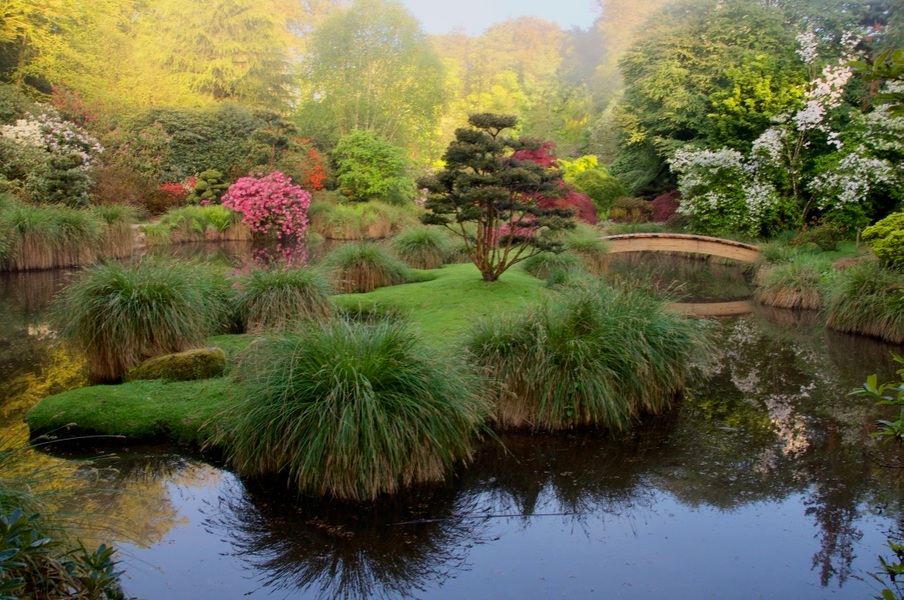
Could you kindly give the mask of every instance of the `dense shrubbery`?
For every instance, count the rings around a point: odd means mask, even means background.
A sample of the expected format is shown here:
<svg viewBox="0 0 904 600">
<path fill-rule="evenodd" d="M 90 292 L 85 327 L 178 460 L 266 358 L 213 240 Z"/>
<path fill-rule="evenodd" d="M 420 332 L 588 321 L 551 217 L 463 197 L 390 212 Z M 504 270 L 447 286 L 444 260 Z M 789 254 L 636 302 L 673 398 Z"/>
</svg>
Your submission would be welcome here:
<svg viewBox="0 0 904 600">
<path fill-rule="evenodd" d="M 823 222 L 806 226 L 800 230 L 791 241 L 791 245 L 800 246 L 813 245 L 824 251 L 832 251 L 837 249 L 839 243 L 844 237 L 844 232 L 842 227 L 835 223 L 824 219 Z"/>
<path fill-rule="evenodd" d="M 650 221 L 653 215 L 654 209 L 650 202 L 640 198 L 620 197 L 614 201 L 609 212 L 609 216 L 610 220 L 616 223 L 640 223 Z"/>
<path fill-rule="evenodd" d="M 240 390 L 216 440 L 225 447 L 230 461 L 245 476 L 279 475 L 288 479 L 293 488 L 302 494 L 323 495 L 352 500 L 370 500 L 418 482 L 441 480 L 456 462 L 469 459 L 476 448 L 477 435 L 485 415 L 484 405 L 477 394 L 473 379 L 446 357 L 435 356 L 402 323 L 382 321 L 372 325 L 335 320 L 321 327 L 313 326 L 296 336 L 265 340 L 253 346 L 235 372 Z"/>
<path fill-rule="evenodd" d="M 617 198 L 629 196 L 628 188 L 618 179 L 599 170 L 592 169 L 581 171 L 575 175 L 572 182 L 577 189 L 591 199 L 598 213 L 602 217 L 607 216 Z"/>
<path fill-rule="evenodd" d="M 93 185 L 93 174 L 104 148 L 87 131 L 71 122 L 63 120 L 50 108 L 39 114 L 18 120 L 14 125 L 0 126 L 0 135 L 3 139 L 0 149 L 0 180 L 5 181 L 8 189 L 36 202 L 64 204 L 71 207 L 86 206 L 91 202 L 90 191 Z"/>
<path fill-rule="evenodd" d="M 248 110 L 235 104 L 223 103 L 210 108 L 195 109 L 187 108 L 153 108 L 134 118 L 129 129 L 134 135 L 156 123 L 170 137 L 169 148 L 171 158 L 162 175 L 162 181 L 179 181 L 207 170 L 214 169 L 224 174 L 230 174 L 233 167 L 243 161 L 249 152 L 251 137 L 254 131 L 263 124 Z"/>
<path fill-rule="evenodd" d="M 267 175 L 243 177 L 230 186 L 223 198 L 223 206 L 243 214 L 242 221 L 253 233 L 263 235 L 272 235 L 281 240 L 293 239 L 302 242 L 308 225 L 307 212 L 311 202 L 311 194 L 301 188 L 280 172 L 274 172 Z"/>
<path fill-rule="evenodd" d="M 904 212 L 899 212 L 886 217 L 863 231 L 863 239 L 880 259 L 887 265 L 900 271 L 904 271 Z"/>
<path fill-rule="evenodd" d="M 415 197 L 415 183 L 408 171 L 408 161 L 402 149 L 379 137 L 371 131 L 357 130 L 342 137 L 331 155 L 336 167 L 336 180 L 342 193 L 354 201 L 381 200 L 394 204 L 402 204 L 412 201 Z"/>
</svg>

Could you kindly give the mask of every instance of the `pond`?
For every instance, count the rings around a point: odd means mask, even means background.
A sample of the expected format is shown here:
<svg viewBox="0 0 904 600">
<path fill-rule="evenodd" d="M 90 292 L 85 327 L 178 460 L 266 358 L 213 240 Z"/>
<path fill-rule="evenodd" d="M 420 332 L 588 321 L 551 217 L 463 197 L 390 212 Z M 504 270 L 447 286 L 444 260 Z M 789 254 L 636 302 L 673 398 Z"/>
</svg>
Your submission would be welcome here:
<svg viewBox="0 0 904 600">
<path fill-rule="evenodd" d="M 879 445 L 868 436 L 882 414 L 870 401 L 846 395 L 871 372 L 892 379 L 891 351 L 904 353 L 904 348 L 825 330 L 815 314 L 757 308 L 750 315 L 710 321 L 721 343 L 703 369 L 704 375 L 675 410 L 622 437 L 590 432 L 550 435 L 510 434 L 486 443 L 474 462 L 446 484 L 420 487 L 396 498 L 365 505 L 296 502 L 285 490 L 266 482 L 241 480 L 210 458 L 173 448 L 118 446 L 31 454 L 36 467 L 60 474 L 55 485 L 69 493 L 72 511 L 82 514 L 86 538 L 115 542 L 122 554 L 126 592 L 138 598 L 577 598 L 723 597 L 865 598 L 876 594 L 879 586 L 867 573 L 876 570 L 889 533 L 900 534 L 901 490 L 896 477 L 894 447 Z M 24 410 L 41 396 L 79 383 L 79 360 L 54 348 L 43 314 L 51 293 L 66 280 L 63 273 L 32 273 L 0 277 L 0 409 L 4 436 L 21 435 Z M 707 261 L 680 261 L 674 266 L 684 281 L 706 279 Z M 736 299 L 745 277 L 709 273 L 727 281 L 713 299 Z M 652 279 L 633 258 L 629 269 L 640 279 Z M 665 272 L 657 257 L 653 272 Z"/>
</svg>

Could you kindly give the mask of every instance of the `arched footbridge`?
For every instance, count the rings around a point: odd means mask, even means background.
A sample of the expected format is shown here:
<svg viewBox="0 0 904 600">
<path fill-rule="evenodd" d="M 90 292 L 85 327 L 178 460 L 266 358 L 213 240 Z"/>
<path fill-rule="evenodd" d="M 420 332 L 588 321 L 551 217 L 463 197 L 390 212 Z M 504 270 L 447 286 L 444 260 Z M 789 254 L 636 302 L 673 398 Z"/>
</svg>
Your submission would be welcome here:
<svg viewBox="0 0 904 600">
<path fill-rule="evenodd" d="M 755 246 L 721 238 L 688 234 L 666 233 L 633 233 L 620 235 L 606 236 L 599 238 L 608 244 L 610 253 L 635 252 L 666 252 L 700 254 L 722 257 L 748 263 L 755 262 L 760 256 L 760 250 Z"/>
</svg>

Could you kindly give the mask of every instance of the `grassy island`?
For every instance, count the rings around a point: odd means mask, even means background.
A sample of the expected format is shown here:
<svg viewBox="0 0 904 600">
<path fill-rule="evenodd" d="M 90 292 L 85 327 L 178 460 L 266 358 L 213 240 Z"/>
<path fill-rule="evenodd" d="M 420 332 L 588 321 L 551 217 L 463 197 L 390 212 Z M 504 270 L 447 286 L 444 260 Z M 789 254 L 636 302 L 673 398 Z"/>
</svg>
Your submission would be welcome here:
<svg viewBox="0 0 904 600">
<path fill-rule="evenodd" d="M 199 444 L 204 440 L 199 428 L 225 407 L 231 380 L 223 377 L 191 382 L 138 381 L 123 384 L 85 387 L 48 397 L 31 410 L 27 419 L 33 435 L 58 435 L 89 434 L 122 435 L 131 441 L 165 439 L 180 443 Z M 503 280 L 489 284 L 483 283 L 474 265 L 457 264 L 430 271 L 419 271 L 420 282 L 381 288 L 367 294 L 346 294 L 334 296 L 333 301 L 340 311 L 407 315 L 414 330 L 426 344 L 441 351 L 450 352 L 459 344 L 474 319 L 497 313 L 517 312 L 546 293 L 543 282 L 521 271 L 513 271 Z M 203 345 L 222 347 L 233 365 L 258 335 L 219 335 L 207 339 Z"/>
</svg>

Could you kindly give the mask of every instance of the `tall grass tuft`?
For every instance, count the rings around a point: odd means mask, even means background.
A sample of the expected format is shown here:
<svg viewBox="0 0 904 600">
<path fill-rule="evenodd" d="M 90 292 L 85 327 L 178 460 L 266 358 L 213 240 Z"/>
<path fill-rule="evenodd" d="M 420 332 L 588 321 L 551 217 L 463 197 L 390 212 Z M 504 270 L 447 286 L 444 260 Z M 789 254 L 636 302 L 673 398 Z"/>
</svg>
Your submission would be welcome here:
<svg viewBox="0 0 904 600">
<path fill-rule="evenodd" d="M 369 325 L 336 319 L 319 327 L 312 327 L 295 336 L 268 339 L 252 346 L 235 371 L 240 390 L 221 422 L 224 428 L 212 436 L 212 442 L 223 446 L 231 463 L 245 476 L 281 475 L 301 494 L 312 494 L 356 501 L 371 500 L 417 482 L 441 480 L 455 462 L 472 458 L 486 408 L 467 372 L 424 348 L 403 322 L 382 320 Z"/>
<path fill-rule="evenodd" d="M 171 210 L 164 214 L 158 223 L 143 226 L 147 242 L 151 245 L 163 245 L 175 242 L 231 241 L 247 241 L 253 239 L 249 229 L 241 223 L 242 215 L 219 205 L 197 206 L 192 205 Z"/>
<path fill-rule="evenodd" d="M 308 267 L 288 269 L 252 269 L 238 281 L 236 307 L 245 332 L 260 333 L 266 331 L 280 331 L 297 329 L 313 320 L 326 320 L 332 315 L 333 309 L 330 297 L 332 290 L 327 278 L 320 272 Z"/>
<path fill-rule="evenodd" d="M 533 256 L 523 261 L 522 266 L 525 271 L 538 279 L 548 280 L 553 277 L 559 277 L 565 274 L 569 274 L 586 270 L 586 266 L 584 260 L 579 256 L 573 253 L 565 251 L 560 253 L 544 252 Z"/>
<path fill-rule="evenodd" d="M 117 206 L 95 207 L 88 209 L 76 209 L 58 205 L 29 205 L 5 197 L 0 203 L 0 265 L 6 270 L 35 270 L 86 265 L 95 261 L 99 255 L 120 257 L 130 255 L 133 243 L 131 224 L 134 219 L 134 211 L 126 207 Z"/>
<path fill-rule="evenodd" d="M 787 262 L 777 263 L 761 267 L 756 276 L 757 287 L 754 296 L 760 303 L 781 308 L 817 310 L 822 307 L 822 292 L 832 273 L 831 263 L 817 256 L 800 255 Z"/>
<path fill-rule="evenodd" d="M 312 204 L 309 215 L 312 230 L 320 234 L 327 239 L 344 240 L 382 239 L 392 236 L 406 227 L 415 225 L 418 221 L 414 207 L 396 206 L 377 201 L 351 203 L 347 202 L 334 202 L 327 200 L 320 200 Z"/>
<path fill-rule="evenodd" d="M 117 381 L 129 368 L 150 357 L 186 350 L 201 344 L 206 337 L 221 330 L 224 311 L 222 304 L 226 293 L 222 289 L 225 278 L 215 278 L 187 265 L 150 260 L 145 260 L 133 265 L 105 264 L 92 267 L 83 272 L 53 299 L 53 314 L 61 336 L 85 352 L 90 376 L 96 382 Z"/>
<path fill-rule="evenodd" d="M 565 249 L 582 258 L 585 264 L 585 269 L 592 275 L 600 276 L 605 273 L 607 264 L 608 245 L 599 238 L 599 231 L 595 228 L 583 227 L 565 236 L 563 241 Z"/>
<path fill-rule="evenodd" d="M 8 270 L 33 270 L 77 266 L 91 263 L 95 260 L 104 234 L 104 223 L 89 211 L 55 205 L 41 206 L 26 205 L 18 202 L 9 202 L 0 212 L 0 230 L 6 231 L 10 247 L 2 267 Z"/>
<path fill-rule="evenodd" d="M 478 322 L 469 336 L 467 347 L 474 364 L 500 385 L 494 395 L 494 419 L 499 427 L 556 430 L 585 426 L 617 430 L 625 430 L 643 414 L 664 412 L 683 388 L 693 371 L 693 360 L 708 347 L 702 323 L 667 313 L 662 302 L 642 291 L 585 281 L 573 287 L 564 289 L 557 297 L 522 314 Z"/>
<path fill-rule="evenodd" d="M 411 267 L 418 269 L 435 269 L 442 265 L 452 250 L 452 244 L 448 236 L 434 228 L 420 227 L 403 231 L 392 240 L 392 246 L 397 255 Z"/>
<path fill-rule="evenodd" d="M 879 337 L 893 343 L 904 343 L 904 274 L 883 267 L 875 261 L 862 263 L 841 272 L 830 290 L 827 305 L 827 327 L 843 332 L 858 333 Z"/>
<path fill-rule="evenodd" d="M 331 271 L 335 290 L 339 293 L 369 292 L 377 288 L 405 283 L 410 279 L 406 266 L 383 247 L 369 242 L 339 246 L 324 258 L 323 265 Z"/>
<path fill-rule="evenodd" d="M 100 255 L 109 258 L 123 258 L 131 256 L 133 248 L 135 236 L 132 225 L 137 221 L 137 210 L 128 206 L 111 204 L 113 205 L 100 205 L 94 206 L 89 209 L 92 214 L 103 223 L 105 227 L 99 250 Z"/>
</svg>

